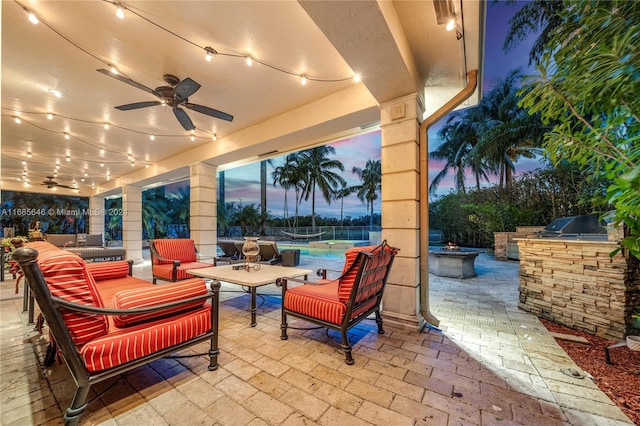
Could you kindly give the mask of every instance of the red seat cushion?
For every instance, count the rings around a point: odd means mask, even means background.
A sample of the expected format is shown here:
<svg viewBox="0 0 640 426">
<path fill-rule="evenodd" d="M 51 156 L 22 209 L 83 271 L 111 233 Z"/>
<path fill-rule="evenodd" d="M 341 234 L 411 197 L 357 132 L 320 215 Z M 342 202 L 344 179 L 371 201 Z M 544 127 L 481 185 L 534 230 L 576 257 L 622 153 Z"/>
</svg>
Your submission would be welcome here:
<svg viewBox="0 0 640 426">
<path fill-rule="evenodd" d="M 346 312 L 346 304 L 340 301 L 338 295 L 338 280 L 328 281 L 321 280 L 317 283 L 327 283 L 324 285 L 314 285 L 308 284 L 288 289 L 285 293 L 283 304 L 285 309 L 336 324 L 341 324 Z"/>
<path fill-rule="evenodd" d="M 208 291 L 204 281 L 200 279 L 193 279 L 191 280 L 159 286 L 147 287 L 121 291 L 117 292 L 113 297 L 113 306 L 117 309 L 129 309 L 150 307 L 187 299 L 207 294 Z M 163 317 L 199 307 L 203 305 L 206 300 L 202 300 L 157 312 L 131 315 L 118 315 L 113 318 L 115 326 L 122 327 L 141 322 Z"/>
<path fill-rule="evenodd" d="M 194 262 L 188 263 L 181 263 L 181 265 L 177 267 L 177 280 L 182 280 L 190 278 L 193 278 L 193 275 L 187 273 L 186 271 L 192 269 L 197 269 L 209 267 L 213 267 L 215 265 L 210 263 Z M 162 264 L 158 265 L 153 265 L 152 267 L 153 275 L 160 278 L 168 280 L 172 280 L 172 276 L 173 266 L 170 264 Z"/>
<path fill-rule="evenodd" d="M 159 319 L 155 321 L 124 328 L 113 328 L 107 335 L 91 340 L 79 349 L 80 354 L 90 372 L 100 371 L 108 369 L 190 340 L 211 330 L 211 307 L 207 305 L 196 310 L 175 316 Z"/>
<path fill-rule="evenodd" d="M 197 260 L 195 245 L 194 240 L 190 239 L 157 239 L 153 241 L 155 249 L 160 256 L 165 259 L 171 259 L 166 261 L 160 260 L 154 257 L 154 264 L 163 264 L 172 263 L 171 260 L 178 260 L 182 263 L 192 262 L 196 262 Z"/>
</svg>

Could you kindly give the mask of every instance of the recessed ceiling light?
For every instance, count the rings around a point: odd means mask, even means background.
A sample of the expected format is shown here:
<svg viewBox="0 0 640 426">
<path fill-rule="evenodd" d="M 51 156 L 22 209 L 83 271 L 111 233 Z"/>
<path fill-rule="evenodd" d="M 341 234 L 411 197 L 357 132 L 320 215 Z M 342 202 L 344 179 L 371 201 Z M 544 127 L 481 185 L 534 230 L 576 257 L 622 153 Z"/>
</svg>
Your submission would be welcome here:
<svg viewBox="0 0 640 426">
<path fill-rule="evenodd" d="M 52 88 L 53 89 L 49 89 L 49 92 L 55 96 L 56 97 L 61 98 L 63 96 L 62 92 L 61 92 L 57 90 Z"/>
</svg>

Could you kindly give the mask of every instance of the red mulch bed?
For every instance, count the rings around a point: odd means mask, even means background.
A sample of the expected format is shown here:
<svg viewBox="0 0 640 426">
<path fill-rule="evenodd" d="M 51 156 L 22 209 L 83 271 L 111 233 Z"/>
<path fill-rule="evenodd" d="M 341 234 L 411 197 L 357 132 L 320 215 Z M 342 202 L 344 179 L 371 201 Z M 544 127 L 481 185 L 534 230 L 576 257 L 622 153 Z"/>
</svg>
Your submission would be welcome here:
<svg viewBox="0 0 640 426">
<path fill-rule="evenodd" d="M 640 351 L 632 351 L 626 346 L 609 349 L 612 364 L 606 364 L 604 348 L 617 341 L 607 340 L 576 330 L 541 319 L 542 323 L 549 331 L 585 337 L 591 344 L 585 344 L 572 342 L 560 339 L 556 339 L 558 343 L 582 370 L 592 375 L 596 384 L 636 425 L 640 425 Z"/>
</svg>

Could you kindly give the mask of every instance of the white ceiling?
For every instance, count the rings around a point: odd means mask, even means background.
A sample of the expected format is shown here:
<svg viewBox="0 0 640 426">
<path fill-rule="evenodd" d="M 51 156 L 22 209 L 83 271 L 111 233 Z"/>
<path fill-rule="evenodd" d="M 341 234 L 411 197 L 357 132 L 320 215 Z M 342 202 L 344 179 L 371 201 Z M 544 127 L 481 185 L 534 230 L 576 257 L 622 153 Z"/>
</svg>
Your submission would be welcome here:
<svg viewBox="0 0 640 426">
<path fill-rule="evenodd" d="M 105 1 L 7 1 L 2 1 L 2 79 L 1 172 L 2 188 L 33 191 L 48 190 L 39 183 L 53 174 L 56 162 L 61 166 L 55 180 L 68 186 L 77 181 L 81 195 L 112 192 L 127 184 L 150 184 L 157 180 L 188 176 L 188 166 L 198 160 L 224 167 L 258 159 L 259 154 L 276 151 L 280 154 L 326 141 L 379 120 L 379 104 L 416 91 L 425 93 L 426 103 L 433 104 L 463 88 L 466 71 L 481 66 L 484 14 L 483 2 L 454 2 L 458 17 L 464 12 L 463 39 L 437 25 L 432 1 L 139 1 L 125 1 L 125 19 L 116 18 L 116 5 Z M 152 89 L 163 84 L 164 73 L 195 80 L 203 86 L 188 101 L 233 114 L 232 123 L 185 109 L 196 128 L 194 142 L 175 117 L 170 107 L 157 106 L 127 111 L 114 109 L 118 105 L 158 99 L 152 94 L 95 71 L 113 63 L 123 75 Z M 205 61 L 205 46 L 220 52 L 211 62 Z M 33 11 L 41 21 L 37 26 L 28 21 L 26 10 Z M 244 63 L 247 55 L 273 66 Z M 21 180 L 26 167 L 30 187 L 25 189 Z M 58 99 L 47 90 L 57 89 L 64 95 Z M 300 75 L 310 77 L 306 85 L 300 85 Z M 361 74 L 362 82 L 352 80 L 355 73 Z"/>
</svg>

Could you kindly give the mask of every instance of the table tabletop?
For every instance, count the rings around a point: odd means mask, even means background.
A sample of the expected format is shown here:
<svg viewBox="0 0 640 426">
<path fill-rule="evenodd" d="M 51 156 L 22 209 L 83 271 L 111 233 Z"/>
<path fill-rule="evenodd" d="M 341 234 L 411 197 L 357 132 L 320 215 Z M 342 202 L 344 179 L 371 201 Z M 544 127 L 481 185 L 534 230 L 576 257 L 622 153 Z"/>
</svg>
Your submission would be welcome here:
<svg viewBox="0 0 640 426">
<path fill-rule="evenodd" d="M 290 267 L 286 267 L 279 265 L 260 264 L 260 270 L 233 269 L 235 265 L 227 265 L 187 270 L 186 272 L 197 277 L 213 279 L 249 287 L 257 287 L 273 283 L 279 278 L 292 278 L 310 275 L 314 271 L 306 269 Z"/>
</svg>

